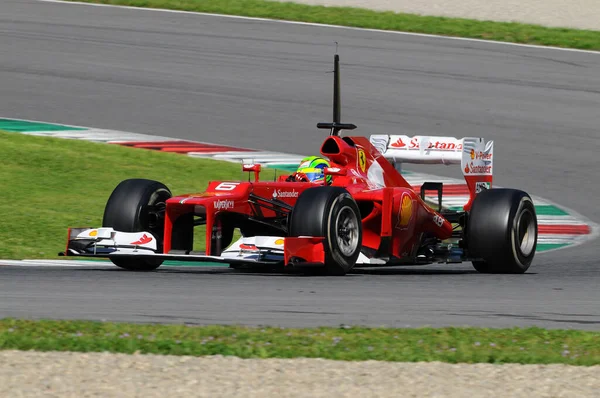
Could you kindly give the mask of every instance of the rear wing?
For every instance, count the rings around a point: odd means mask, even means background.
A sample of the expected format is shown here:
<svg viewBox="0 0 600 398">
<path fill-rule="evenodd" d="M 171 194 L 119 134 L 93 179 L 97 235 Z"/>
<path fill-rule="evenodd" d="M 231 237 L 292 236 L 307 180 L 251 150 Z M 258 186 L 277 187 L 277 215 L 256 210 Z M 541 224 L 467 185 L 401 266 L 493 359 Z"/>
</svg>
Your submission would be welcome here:
<svg viewBox="0 0 600 398">
<path fill-rule="evenodd" d="M 491 188 L 493 177 L 493 141 L 486 141 L 482 138 L 470 137 L 459 138 L 451 137 L 421 136 L 391 135 L 370 135 L 370 143 L 401 173 L 403 163 L 426 164 L 442 164 L 446 165 L 459 164 L 470 192 L 470 199 L 465 206 L 465 210 L 469 210 L 472 202 L 476 194 L 483 190 Z"/>
</svg>

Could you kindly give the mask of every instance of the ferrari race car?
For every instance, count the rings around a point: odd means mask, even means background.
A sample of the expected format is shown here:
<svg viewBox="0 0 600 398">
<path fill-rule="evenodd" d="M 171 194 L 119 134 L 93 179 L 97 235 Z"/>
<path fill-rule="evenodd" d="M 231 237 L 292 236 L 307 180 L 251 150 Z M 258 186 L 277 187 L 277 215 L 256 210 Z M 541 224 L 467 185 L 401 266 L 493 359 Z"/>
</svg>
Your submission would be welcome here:
<svg viewBox="0 0 600 398">
<path fill-rule="evenodd" d="M 329 160 L 321 183 L 307 182 L 284 175 L 272 181 L 260 181 L 261 164 L 243 164 L 242 170 L 249 173 L 247 181 L 211 181 L 204 192 L 173 196 L 169 188 L 160 182 L 142 179 L 128 179 L 118 185 L 107 200 L 101 228 L 69 228 L 66 251 L 61 255 L 108 258 L 116 265 L 127 270 L 148 271 L 156 269 L 166 260 L 227 263 L 232 267 L 277 267 L 330 275 L 344 275 L 355 267 L 372 267 L 470 262 L 481 273 L 524 273 L 530 267 L 536 250 L 538 230 L 536 213 L 530 196 L 521 190 L 492 188 L 493 162 L 493 142 L 477 138 L 371 135 L 369 139 L 361 136 L 341 136 L 340 131 L 356 129 L 355 125 L 341 123 L 339 57 L 336 53 L 334 60 L 333 123 L 317 123 L 318 128 L 331 130 L 320 149 L 321 155 Z M 417 191 L 405 180 L 397 165 L 411 163 L 460 164 L 471 197 L 460 212 L 445 209 L 442 202 L 443 184 L 427 181 Z M 425 200 L 426 192 L 437 193 L 437 204 Z M 197 250 L 198 241 L 204 242 L 205 250 Z"/>
</svg>

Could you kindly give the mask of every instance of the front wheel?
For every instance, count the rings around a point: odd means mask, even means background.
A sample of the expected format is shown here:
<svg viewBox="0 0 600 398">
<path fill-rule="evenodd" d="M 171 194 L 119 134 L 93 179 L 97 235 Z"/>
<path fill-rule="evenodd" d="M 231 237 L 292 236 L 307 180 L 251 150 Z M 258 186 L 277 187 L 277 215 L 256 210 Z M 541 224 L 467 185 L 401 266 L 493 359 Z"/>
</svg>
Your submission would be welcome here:
<svg viewBox="0 0 600 398">
<path fill-rule="evenodd" d="M 325 273 L 329 275 L 344 275 L 353 268 L 359 256 L 362 245 L 362 226 L 360 214 L 357 204 L 350 194 L 343 188 L 326 186 L 310 188 L 304 191 L 297 200 L 291 215 L 289 231 L 291 236 L 325 236 L 324 246 L 325 254 Z"/>
<path fill-rule="evenodd" d="M 166 202 L 172 195 L 169 189 L 163 184 L 157 181 L 142 179 L 129 179 L 121 182 L 113 191 L 106 204 L 102 226 L 111 227 L 116 231 L 127 232 L 139 232 L 146 231 L 151 233 L 157 240 L 158 253 L 162 251 L 162 244 L 164 233 L 164 214 L 166 206 Z M 156 269 L 162 264 L 163 260 L 129 257 L 127 258 L 110 258 L 114 264 L 125 269 L 139 271 L 150 271 Z"/>
<path fill-rule="evenodd" d="M 523 191 L 512 189 L 492 189 L 481 192 L 476 196 L 469 214 L 466 233 L 467 248 L 470 257 L 476 259 L 473 263 L 474 268 L 479 272 L 486 273 L 516 274 L 526 272 L 529 268 L 536 252 L 538 231 L 536 211 L 531 197 Z"/>
</svg>

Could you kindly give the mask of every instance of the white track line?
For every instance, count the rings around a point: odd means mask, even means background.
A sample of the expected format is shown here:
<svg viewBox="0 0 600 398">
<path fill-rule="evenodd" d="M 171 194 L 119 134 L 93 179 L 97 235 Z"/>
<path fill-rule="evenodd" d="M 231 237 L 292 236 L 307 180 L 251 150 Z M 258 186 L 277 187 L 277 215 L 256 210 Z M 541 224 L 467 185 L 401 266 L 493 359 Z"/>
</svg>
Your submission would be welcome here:
<svg viewBox="0 0 600 398">
<path fill-rule="evenodd" d="M 600 51 L 586 50 L 527 44 L 514 43 L 497 41 L 478 39 L 418 33 L 362 28 L 325 24 L 281 20 L 265 18 L 239 16 L 209 13 L 187 11 L 140 7 L 114 5 L 56 0 L 37 0 L 41 2 L 72 5 L 83 5 L 99 7 L 109 7 L 136 10 L 182 14 L 209 16 L 224 18 L 268 22 L 273 22 L 285 24 L 311 26 L 353 30 L 380 33 L 421 37 L 450 40 L 465 41 L 483 43 L 531 48 L 585 53 L 592 54 L 600 54 Z"/>
</svg>

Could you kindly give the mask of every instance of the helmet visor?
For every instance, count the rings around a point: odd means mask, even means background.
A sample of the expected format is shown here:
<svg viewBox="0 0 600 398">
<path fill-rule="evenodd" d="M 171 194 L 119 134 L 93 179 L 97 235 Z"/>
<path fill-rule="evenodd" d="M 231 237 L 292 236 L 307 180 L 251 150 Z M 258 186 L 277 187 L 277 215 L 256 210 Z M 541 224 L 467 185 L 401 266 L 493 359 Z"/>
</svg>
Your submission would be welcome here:
<svg viewBox="0 0 600 398">
<path fill-rule="evenodd" d="M 312 168 L 308 169 L 298 170 L 298 172 L 303 173 L 307 177 L 310 182 L 321 181 L 324 179 L 324 173 L 323 169 L 319 168 Z"/>
</svg>

